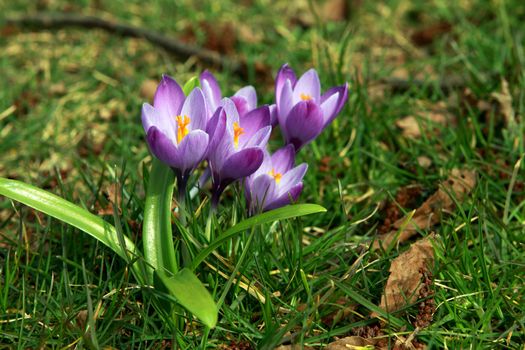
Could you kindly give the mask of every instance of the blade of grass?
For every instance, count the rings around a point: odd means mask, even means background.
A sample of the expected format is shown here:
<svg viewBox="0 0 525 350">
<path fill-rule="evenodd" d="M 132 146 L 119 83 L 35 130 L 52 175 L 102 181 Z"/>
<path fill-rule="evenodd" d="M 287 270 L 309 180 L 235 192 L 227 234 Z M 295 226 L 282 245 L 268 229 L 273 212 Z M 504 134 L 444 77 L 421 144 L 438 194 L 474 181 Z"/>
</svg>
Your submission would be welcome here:
<svg viewBox="0 0 525 350">
<path fill-rule="evenodd" d="M 114 251 L 114 252 L 127 261 L 129 260 L 128 252 L 135 258 L 139 254 L 133 242 L 125 235 L 124 240 L 125 246 L 121 245 L 115 227 L 99 217 L 80 207 L 66 200 L 51 193 L 31 185 L 15 180 L 8 179 L 0 177 L 0 194 L 17 201 L 71 225 L 79 229 L 93 237 Z M 143 279 L 137 262 L 131 266 L 139 282 L 143 284 Z"/>
<path fill-rule="evenodd" d="M 215 240 L 195 257 L 192 264 L 191 269 L 195 270 L 206 258 L 210 254 L 218 247 L 237 234 L 243 231 L 258 225 L 290 218 L 303 216 L 327 211 L 321 206 L 314 204 L 299 204 L 297 205 L 292 205 L 277 209 L 272 210 L 249 218 L 237 224 L 226 231 Z"/>
</svg>

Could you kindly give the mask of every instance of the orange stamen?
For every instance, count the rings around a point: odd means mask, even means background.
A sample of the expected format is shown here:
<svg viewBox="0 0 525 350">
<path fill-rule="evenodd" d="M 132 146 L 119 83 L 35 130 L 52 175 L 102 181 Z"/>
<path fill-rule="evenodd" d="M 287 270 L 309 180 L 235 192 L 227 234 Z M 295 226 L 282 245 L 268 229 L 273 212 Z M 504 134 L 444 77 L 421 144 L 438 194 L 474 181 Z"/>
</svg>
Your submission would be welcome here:
<svg viewBox="0 0 525 350">
<path fill-rule="evenodd" d="M 273 177 L 276 183 L 279 183 L 281 181 L 282 175 L 281 173 L 275 172 L 275 169 L 272 169 L 268 174 Z"/>
<path fill-rule="evenodd" d="M 305 94 L 301 93 L 300 96 L 301 100 L 306 101 L 308 101 L 312 99 L 312 98 L 309 94 Z"/>
<path fill-rule="evenodd" d="M 237 148 L 239 143 L 239 137 L 244 134 L 245 134 L 244 129 L 241 127 L 240 127 L 238 122 L 234 122 L 233 124 L 234 140 L 234 144 L 235 148 Z"/>
<path fill-rule="evenodd" d="M 185 116 L 183 117 L 180 115 L 176 117 L 176 121 L 178 126 L 177 131 L 177 143 L 180 143 L 185 136 L 189 133 L 188 126 L 191 120 L 187 115 L 183 115 Z"/>
</svg>

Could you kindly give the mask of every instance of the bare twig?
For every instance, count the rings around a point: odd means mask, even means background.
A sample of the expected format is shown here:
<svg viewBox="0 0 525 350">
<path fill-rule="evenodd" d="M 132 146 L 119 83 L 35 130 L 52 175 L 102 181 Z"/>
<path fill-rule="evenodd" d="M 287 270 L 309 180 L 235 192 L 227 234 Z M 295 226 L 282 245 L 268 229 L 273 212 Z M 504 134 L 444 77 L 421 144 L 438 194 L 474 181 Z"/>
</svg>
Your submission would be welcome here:
<svg viewBox="0 0 525 350">
<path fill-rule="evenodd" d="M 38 13 L 33 15 L 14 17 L 7 17 L 2 21 L 7 25 L 19 27 L 26 27 L 39 29 L 54 29 L 68 27 L 78 27 L 90 29 L 100 29 L 123 36 L 128 37 L 142 38 L 182 58 L 196 57 L 205 64 L 232 71 L 232 72 L 241 76 L 247 76 L 247 65 L 245 61 L 240 59 L 234 59 L 225 57 L 213 51 L 196 46 L 183 43 L 177 40 L 163 35 L 155 31 L 113 21 L 103 19 L 98 17 L 67 13 L 68 14 L 56 14 Z"/>
<path fill-rule="evenodd" d="M 416 79 L 408 80 L 409 79 L 391 78 L 387 78 L 380 80 L 380 83 L 387 85 L 391 89 L 393 93 L 405 93 L 410 90 L 415 88 L 418 89 L 423 89 L 425 88 L 434 91 L 438 90 L 444 93 L 449 93 L 455 90 L 464 88 L 466 86 L 466 82 L 462 78 L 458 76 L 449 76 L 446 80 L 435 82 L 434 83 Z"/>
<path fill-rule="evenodd" d="M 229 71 L 243 78 L 247 78 L 249 70 L 247 62 L 241 58 L 226 57 L 216 52 L 193 45 L 182 43 L 174 38 L 165 36 L 158 32 L 139 27 L 87 15 L 68 13 L 59 13 L 55 14 L 43 13 L 39 13 L 32 15 L 5 18 L 0 21 L 5 25 L 39 30 L 44 29 L 58 29 L 66 27 L 77 27 L 91 29 L 100 29 L 126 37 L 143 38 L 173 54 L 184 59 L 195 57 L 205 64 Z M 404 93 L 414 88 L 421 88 L 438 89 L 446 93 L 464 86 L 465 82 L 459 77 L 451 77 L 447 81 L 439 82 L 437 87 L 420 80 L 406 80 L 393 78 L 381 79 L 380 83 L 389 86 L 393 93 Z M 261 80 L 269 80 L 270 70 L 266 65 L 255 62 L 252 68 L 256 76 Z"/>
</svg>

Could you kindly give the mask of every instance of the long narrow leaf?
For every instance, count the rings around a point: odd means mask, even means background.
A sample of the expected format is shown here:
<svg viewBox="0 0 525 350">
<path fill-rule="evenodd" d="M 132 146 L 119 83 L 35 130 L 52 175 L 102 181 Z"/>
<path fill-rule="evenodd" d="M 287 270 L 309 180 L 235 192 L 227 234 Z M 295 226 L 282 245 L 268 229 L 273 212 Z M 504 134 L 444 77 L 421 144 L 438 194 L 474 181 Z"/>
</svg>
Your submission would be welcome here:
<svg viewBox="0 0 525 350">
<path fill-rule="evenodd" d="M 15 180 L 8 179 L 0 177 L 0 194 L 17 201 L 73 226 L 81 230 L 90 235 L 111 249 L 117 254 L 126 260 L 130 258 L 134 259 L 138 254 L 135 245 L 129 238 L 124 236 L 124 241 L 125 247 L 123 247 L 119 241 L 115 227 L 110 224 L 99 217 L 80 207 L 64 199 L 49 192 L 28 184 Z M 137 262 L 132 266 L 140 283 L 143 282 L 138 264 Z"/>
<path fill-rule="evenodd" d="M 226 231 L 222 234 L 206 248 L 197 255 L 193 261 L 192 266 L 193 270 L 201 263 L 205 260 L 208 255 L 212 253 L 215 249 L 237 234 L 254 226 L 270 222 L 313 214 L 326 211 L 326 209 L 321 206 L 314 204 L 298 204 L 296 205 L 291 205 L 269 211 L 247 219 L 237 224 Z"/>
<path fill-rule="evenodd" d="M 204 323 L 208 327 L 213 328 L 216 324 L 218 316 L 218 312 L 217 307 L 212 297 L 204 286 L 193 272 L 185 267 L 172 277 L 168 277 L 164 272 L 158 272 L 157 275 L 168 289 L 170 294 L 174 296 L 178 303 L 182 305 Z"/>
<path fill-rule="evenodd" d="M 144 256 L 146 261 L 156 270 L 167 270 L 172 273 L 176 273 L 178 269 L 176 259 L 172 234 L 171 219 L 171 207 L 174 185 L 175 176 L 171 168 L 170 168 L 155 158 L 154 157 L 150 174 L 144 211 L 143 236 Z M 151 283 L 153 274 L 151 267 L 148 271 L 148 277 Z"/>
</svg>

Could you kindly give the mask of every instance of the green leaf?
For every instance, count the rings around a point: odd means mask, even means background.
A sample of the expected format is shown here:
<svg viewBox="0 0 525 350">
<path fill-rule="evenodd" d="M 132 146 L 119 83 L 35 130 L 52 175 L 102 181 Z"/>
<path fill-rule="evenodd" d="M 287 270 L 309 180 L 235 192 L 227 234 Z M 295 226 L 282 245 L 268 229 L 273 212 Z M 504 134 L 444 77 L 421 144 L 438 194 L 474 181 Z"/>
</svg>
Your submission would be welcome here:
<svg viewBox="0 0 525 350">
<path fill-rule="evenodd" d="M 176 259 L 172 234 L 171 217 L 171 207 L 175 177 L 173 170 L 154 157 L 152 164 L 152 168 L 150 172 L 144 211 L 143 236 L 144 257 L 150 266 L 148 270 L 148 277 L 151 284 L 153 280 L 153 270 L 162 270 L 174 273 L 178 272 L 178 265 Z"/>
<path fill-rule="evenodd" d="M 237 234 L 254 226 L 275 221 L 308 215 L 321 212 L 326 212 L 326 209 L 321 206 L 314 204 L 299 204 L 295 205 L 291 205 L 269 211 L 249 218 L 237 224 L 226 231 L 196 256 L 192 264 L 192 270 L 195 270 L 196 267 L 205 260 L 207 256 L 213 252 L 218 247 Z"/>
<path fill-rule="evenodd" d="M 187 268 L 184 268 L 172 277 L 170 277 L 164 273 L 156 271 L 157 275 L 170 292 L 175 298 L 177 302 L 193 314 L 207 326 L 212 328 L 216 325 L 218 316 L 218 311 L 215 303 L 211 295 L 193 272 Z"/>
<path fill-rule="evenodd" d="M 51 193 L 31 185 L 16 180 L 12 180 L 0 177 L 0 194 L 17 201 L 73 226 L 85 232 L 101 242 L 127 261 L 131 258 L 135 259 L 139 254 L 134 244 L 128 237 L 124 236 L 124 240 L 125 248 L 120 242 L 115 227 L 110 224 L 99 217 L 80 207 L 70 202 Z M 132 266 L 138 280 L 142 283 L 142 274 L 137 262 Z"/>
<path fill-rule="evenodd" d="M 191 78 L 184 84 L 183 88 L 183 91 L 186 96 L 195 88 L 199 86 L 199 82 L 198 77 L 195 76 Z"/>
</svg>

